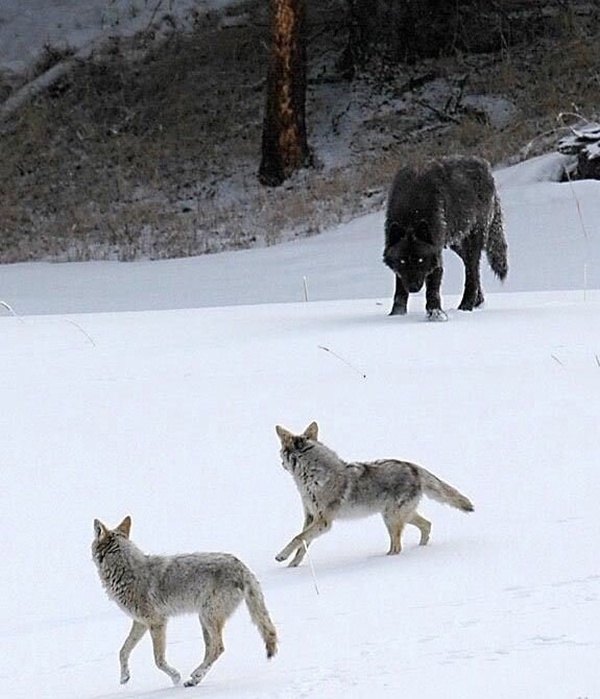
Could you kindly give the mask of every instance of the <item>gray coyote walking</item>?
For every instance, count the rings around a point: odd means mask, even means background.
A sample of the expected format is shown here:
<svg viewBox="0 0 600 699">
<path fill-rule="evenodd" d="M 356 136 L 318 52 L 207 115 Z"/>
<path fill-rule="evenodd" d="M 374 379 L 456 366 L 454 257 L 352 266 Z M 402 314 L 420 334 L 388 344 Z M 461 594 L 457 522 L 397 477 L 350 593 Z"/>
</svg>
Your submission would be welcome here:
<svg viewBox="0 0 600 699">
<path fill-rule="evenodd" d="M 332 450 L 318 441 L 318 425 L 313 421 L 301 435 L 295 435 L 279 425 L 275 427 L 280 440 L 282 465 L 293 477 L 301 497 L 305 514 L 303 530 L 288 543 L 275 558 L 283 562 L 295 551 L 295 555 L 289 565 L 295 567 L 301 562 L 311 541 L 330 529 L 334 519 L 359 518 L 381 513 L 390 537 L 389 554 L 400 554 L 402 533 L 405 523 L 412 524 L 420 530 L 420 545 L 427 545 L 432 524 L 416 512 L 422 494 L 466 512 L 474 511 L 469 499 L 425 469 L 413 463 L 391 459 L 386 459 L 369 462 L 345 462 Z"/>
<path fill-rule="evenodd" d="M 131 678 L 128 664 L 130 653 L 148 629 L 151 635 L 156 666 L 170 677 L 175 685 L 180 681 L 180 673 L 168 664 L 165 658 L 167 618 L 181 614 L 198 613 L 205 644 L 205 655 L 203 661 L 192 673 L 185 686 L 194 686 L 200 683 L 212 665 L 224 651 L 222 633 L 224 624 L 244 599 L 252 619 L 265 643 L 268 659 L 277 653 L 277 634 L 268 612 L 258 580 L 241 561 L 228 553 L 196 553 L 166 556 L 146 555 L 129 539 L 131 519 L 128 515 L 115 529 L 110 530 L 98 520 L 94 520 L 94 539 L 92 545 L 92 555 L 102 583 L 108 595 L 133 621 L 131 629 L 120 651 L 121 683 L 126 683 Z"/>
</svg>

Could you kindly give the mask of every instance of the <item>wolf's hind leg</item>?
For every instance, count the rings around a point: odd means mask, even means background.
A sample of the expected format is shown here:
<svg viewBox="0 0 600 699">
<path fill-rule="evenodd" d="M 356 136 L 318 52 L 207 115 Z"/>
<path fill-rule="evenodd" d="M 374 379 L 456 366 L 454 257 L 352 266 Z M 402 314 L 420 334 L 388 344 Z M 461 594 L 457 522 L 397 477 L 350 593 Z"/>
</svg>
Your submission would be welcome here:
<svg viewBox="0 0 600 699">
<path fill-rule="evenodd" d="M 206 614 L 201 614 L 199 617 L 202 629 L 205 646 L 205 654 L 202 662 L 191 674 L 190 679 L 185 682 L 183 686 L 190 687 L 195 686 L 201 682 L 208 672 L 213 664 L 224 651 L 224 645 L 222 637 L 222 633 L 224 622 L 213 618 Z"/>
<path fill-rule="evenodd" d="M 480 277 L 480 260 L 483 247 L 483 234 L 481 230 L 476 228 L 459 244 L 451 246 L 451 249 L 459 255 L 463 261 L 465 273 L 464 291 L 463 296 L 459 305 L 459 310 L 470 311 L 480 306 L 484 303 L 484 297 Z"/>
<path fill-rule="evenodd" d="M 407 522 L 411 524 L 419 529 L 421 534 L 420 539 L 419 546 L 425 546 L 428 542 L 430 537 L 431 527 L 431 522 L 430 522 L 415 511 L 411 518 Z"/>
<path fill-rule="evenodd" d="M 395 555 L 401 553 L 401 537 L 405 522 L 403 518 L 396 512 L 392 512 L 390 513 L 384 513 L 382 515 L 390 537 L 390 547 L 387 555 Z"/>
<path fill-rule="evenodd" d="M 155 663 L 159 669 L 168 674 L 174 685 L 178 684 L 181 678 L 179 672 L 168 664 L 165 659 L 166 641 L 166 620 L 161 621 L 150 626 L 150 632 L 152 640 Z"/>
<path fill-rule="evenodd" d="M 296 550 L 296 554 L 289 567 L 296 567 L 303 559 L 307 548 L 314 539 L 323 534 L 330 529 L 332 523 L 330 519 L 326 519 L 321 516 L 316 516 L 310 525 L 306 528 L 298 535 L 293 538 L 276 557 L 276 561 L 284 561 Z"/>
<path fill-rule="evenodd" d="M 131 652 L 141 639 L 148 629 L 146 625 L 134 620 L 129 633 L 120 651 L 119 657 L 120 661 L 120 683 L 124 684 L 128 682 L 130 678 L 129 659 Z"/>
</svg>

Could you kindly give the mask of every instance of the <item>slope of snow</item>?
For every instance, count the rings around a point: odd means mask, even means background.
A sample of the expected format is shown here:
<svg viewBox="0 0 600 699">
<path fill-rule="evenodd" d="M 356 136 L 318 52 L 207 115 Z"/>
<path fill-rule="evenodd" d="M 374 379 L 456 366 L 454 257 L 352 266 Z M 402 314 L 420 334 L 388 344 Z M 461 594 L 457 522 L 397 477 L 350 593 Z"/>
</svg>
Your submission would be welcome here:
<svg viewBox="0 0 600 699">
<path fill-rule="evenodd" d="M 281 636 L 281 653 L 269 664 L 245 611 L 238 613 L 226 630 L 227 651 L 198 690 L 226 697 L 318 697 L 418 695 L 475 697 L 592 696 L 598 685 L 597 656 L 600 644 L 600 579 L 595 548 L 600 532 L 597 514 L 600 368 L 600 294 L 592 292 L 585 303 L 572 293 L 494 295 L 487 309 L 469 315 L 453 311 L 447 324 L 428 324 L 417 312 L 398 322 L 371 299 L 161 312 L 3 318 L 1 343 L 4 464 L 1 512 L 4 523 L 0 687 L 3 696 L 71 698 L 176 696 L 178 691 L 153 665 L 148 640 L 133 653 L 131 684 L 119 688 L 117 652 L 129 626 L 126 617 L 104 597 L 88 553 L 94 516 L 114 526 L 128 512 L 134 517 L 133 539 L 150 551 L 225 550 L 241 556 L 258 574 Z M 300 527 L 301 507 L 292 481 L 278 463 L 275 423 L 302 430 L 313 418 L 320 422 L 323 439 L 347 458 L 402 457 L 421 463 L 472 497 L 477 511 L 468 516 L 425 500 L 420 509 L 434 524 L 430 547 L 417 548 L 415 532 L 407 531 L 402 555 L 387 559 L 387 534 L 379 518 L 341 523 L 310 548 L 319 594 L 315 590 L 309 565 L 287 570 L 273 556 Z M 185 617 L 170 624 L 169 658 L 186 675 L 202 657 L 202 642 L 195 618 Z"/>
<path fill-rule="evenodd" d="M 17 314 L 74 313 L 103 311 L 150 310 L 297 301 L 305 298 L 304 277 L 310 300 L 384 297 L 386 305 L 393 291 L 393 276 L 382 263 L 383 233 L 383 216 L 383 212 L 363 217 L 313 238 L 286 243 L 275 247 L 224 253 L 181 260 L 130 263 L 104 262 L 51 264 L 47 263 L 0 265 L 0 299 L 10 305 Z M 482 261 L 483 283 L 488 292 L 600 288 L 600 248 L 597 222 L 600 218 L 600 181 L 581 181 L 571 184 L 546 181 L 555 177 L 565 158 L 556 153 L 496 172 L 504 210 L 506 233 L 509 244 L 510 268 L 508 279 L 503 285 L 494 278 L 486 262 Z M 452 253 L 447 251 L 443 292 L 456 295 L 462 291 L 463 275 L 462 262 Z"/>
<path fill-rule="evenodd" d="M 0 498 L 3 573 L 0 579 L 0 695 L 14 699 L 72 699 L 176 697 L 184 693 L 236 698 L 456 697 L 477 699 L 594 697 L 600 684 L 596 660 L 600 647 L 600 578 L 595 545 L 600 535 L 597 427 L 600 422 L 600 312 L 598 183 L 558 184 L 538 181 L 548 162 L 499 173 L 511 253 L 511 275 L 503 294 L 487 276 L 487 307 L 471 314 L 455 311 L 463 273 L 449 256 L 445 303 L 451 320 L 442 324 L 424 323 L 423 296 L 412 297 L 407 318 L 387 317 L 392 282 L 381 262 L 381 213 L 315 238 L 273 248 L 188 260 L 130 265 L 21 265 L 0 267 L 0 297 L 21 315 L 0 317 L 2 443 L 4 452 Z M 146 551 L 226 550 L 240 556 L 259 576 L 281 639 L 280 653 L 270 663 L 244 609 L 226 626 L 226 652 L 197 690 L 177 688 L 154 666 L 148 638 L 132 654 L 130 684 L 118 685 L 118 652 L 130 622 L 104 594 L 89 556 L 93 517 L 115 526 L 125 514 L 133 515 L 133 540 Z M 434 522 L 430 546 L 418 548 L 416 532 L 407 530 L 401 556 L 386 558 L 387 534 L 379 517 L 340 523 L 311 547 L 310 564 L 287 570 L 273 556 L 299 529 L 303 515 L 294 485 L 279 463 L 275 423 L 300 431 L 314 418 L 320 423 L 322 439 L 348 460 L 393 456 L 417 461 L 471 497 L 476 511 L 469 516 L 424 499 L 420 511 Z M 196 619 L 182 616 L 169 624 L 168 658 L 186 677 L 204 652 Z M 586 293 L 581 286 L 584 263 L 588 265 Z M 303 303 L 303 275 L 312 301 Z M 190 308 L 231 303 L 261 304 Z M 140 312 L 97 312 L 165 308 Z"/>
<path fill-rule="evenodd" d="M 19 73 L 25 71 L 39 58 L 45 47 L 78 50 L 112 36 L 130 36 L 152 24 L 159 25 L 164 16 L 176 17 L 184 25 L 192 19 L 192 11 L 204 12 L 225 7 L 232 4 L 232 0 L 84 0 L 51 0 L 2 0 L 0 7 L 0 68 Z"/>
</svg>

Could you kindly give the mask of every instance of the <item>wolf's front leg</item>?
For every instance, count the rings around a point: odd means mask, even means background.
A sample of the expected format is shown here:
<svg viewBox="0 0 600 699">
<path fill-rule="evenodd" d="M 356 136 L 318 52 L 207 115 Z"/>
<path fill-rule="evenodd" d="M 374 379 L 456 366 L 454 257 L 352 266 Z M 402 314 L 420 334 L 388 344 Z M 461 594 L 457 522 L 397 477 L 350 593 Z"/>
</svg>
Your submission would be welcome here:
<svg viewBox="0 0 600 699">
<path fill-rule="evenodd" d="M 395 291 L 392 308 L 389 315 L 406 315 L 408 299 L 409 295 L 404 286 L 400 277 L 396 275 L 395 280 Z"/>
<path fill-rule="evenodd" d="M 146 625 L 134 620 L 129 633 L 120 651 L 119 657 L 120 659 L 120 683 L 124 684 L 128 682 L 130 678 L 129 662 L 129 658 L 132 651 L 144 635 L 148 628 Z"/>
<path fill-rule="evenodd" d="M 441 301 L 440 290 L 443 273 L 443 269 L 440 265 L 432 271 L 426 278 L 426 311 L 428 320 L 433 321 L 447 321 L 447 316 L 441 307 Z"/>
<path fill-rule="evenodd" d="M 331 520 L 326 520 L 325 518 L 317 516 L 310 525 L 299 534 L 292 539 L 276 557 L 276 560 L 281 562 L 285 560 L 296 550 L 296 554 L 289 567 L 296 567 L 303 559 L 307 548 L 313 540 L 327 531 L 331 528 Z"/>
</svg>

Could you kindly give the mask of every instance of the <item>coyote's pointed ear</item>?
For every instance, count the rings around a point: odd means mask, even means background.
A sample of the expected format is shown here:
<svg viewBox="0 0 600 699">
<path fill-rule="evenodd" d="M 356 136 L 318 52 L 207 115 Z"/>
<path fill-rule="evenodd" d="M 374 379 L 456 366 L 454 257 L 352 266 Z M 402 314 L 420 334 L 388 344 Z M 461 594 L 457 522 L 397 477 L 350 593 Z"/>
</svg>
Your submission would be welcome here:
<svg viewBox="0 0 600 699">
<path fill-rule="evenodd" d="M 293 434 L 281 426 L 276 424 L 275 430 L 280 439 L 282 446 L 286 447 L 292 444 L 294 438 Z"/>
<path fill-rule="evenodd" d="M 131 526 L 131 516 L 126 516 L 123 520 L 114 530 L 122 534 L 127 538 L 129 538 Z"/>
<path fill-rule="evenodd" d="M 303 435 L 308 439 L 313 441 L 317 441 L 318 437 L 318 425 L 316 421 L 313 421 L 304 431 Z"/>
<path fill-rule="evenodd" d="M 108 530 L 104 524 L 98 519 L 94 519 L 93 525 L 94 527 L 95 540 L 99 540 L 105 536 L 106 536 Z"/>
</svg>

